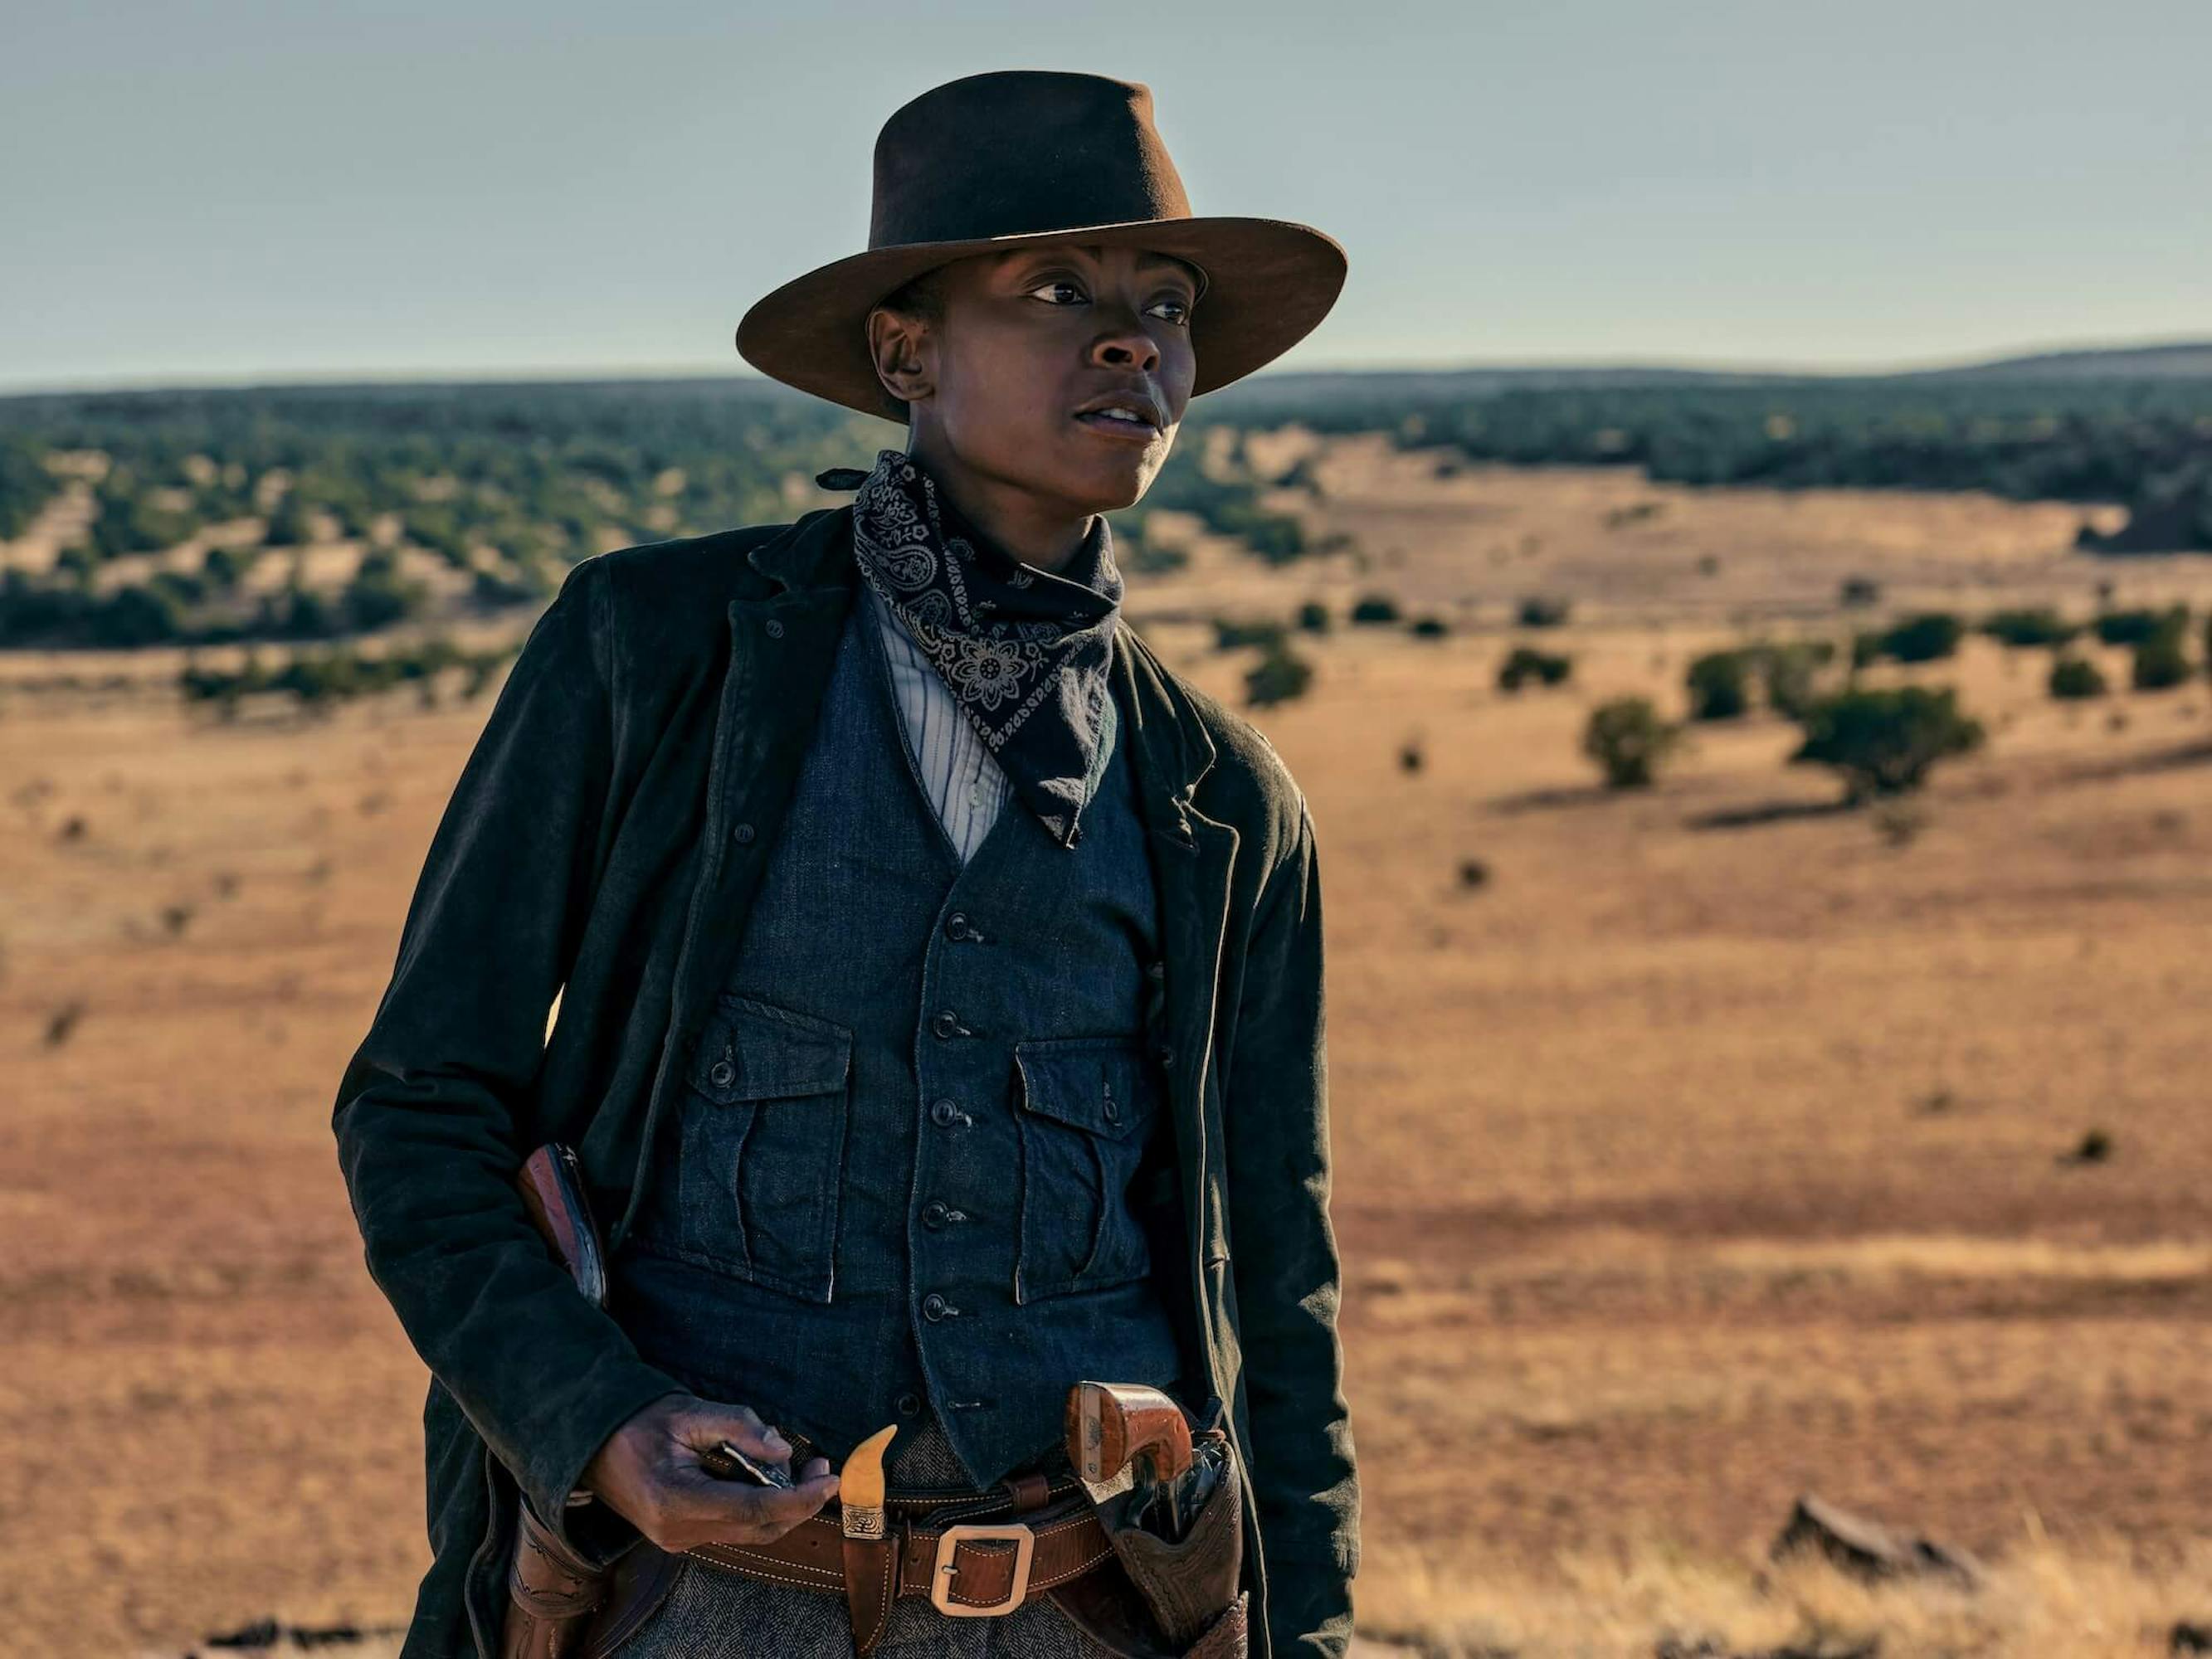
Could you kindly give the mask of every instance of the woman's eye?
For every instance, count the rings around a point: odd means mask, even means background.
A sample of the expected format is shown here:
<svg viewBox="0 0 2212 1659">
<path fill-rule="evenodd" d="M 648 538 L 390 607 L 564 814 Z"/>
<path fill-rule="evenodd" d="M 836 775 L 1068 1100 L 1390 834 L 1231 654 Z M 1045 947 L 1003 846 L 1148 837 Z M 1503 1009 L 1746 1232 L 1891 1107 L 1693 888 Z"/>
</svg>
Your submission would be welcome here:
<svg viewBox="0 0 2212 1659">
<path fill-rule="evenodd" d="M 1084 297 L 1084 291 L 1079 283 L 1065 279 L 1053 279 L 1042 283 L 1026 292 L 1030 297 L 1064 290 L 1074 295 L 1079 301 Z M 1175 307 L 1170 319 L 1180 325 L 1188 325 L 1191 307 L 1190 302 L 1176 297 L 1155 303 Z M 1060 302 L 1054 300 L 1046 301 L 1058 307 Z"/>
</svg>

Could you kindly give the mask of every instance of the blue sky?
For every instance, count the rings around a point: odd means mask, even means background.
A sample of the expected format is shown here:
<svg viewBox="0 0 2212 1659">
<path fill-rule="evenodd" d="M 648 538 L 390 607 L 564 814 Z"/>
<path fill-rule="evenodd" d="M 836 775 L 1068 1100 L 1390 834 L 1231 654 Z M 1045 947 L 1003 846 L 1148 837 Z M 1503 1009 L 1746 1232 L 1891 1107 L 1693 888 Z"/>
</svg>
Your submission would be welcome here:
<svg viewBox="0 0 2212 1659">
<path fill-rule="evenodd" d="M 730 335 L 745 305 L 793 274 L 865 246 L 871 149 L 884 116 L 930 84 L 989 68 L 1079 68 L 1145 82 L 1196 211 L 1269 215 L 1319 225 L 1347 246 L 1352 272 L 1337 310 L 1279 367 L 1616 361 L 1881 368 L 2041 347 L 2212 336 L 2212 4 L 1856 0 L 1856 3 L 1230 4 L 755 6 L 673 0 L 438 0 L 437 4 L 246 0 L 43 5 L 6 0 L 0 44 L 0 387 L 370 376 L 741 370 Z"/>
</svg>

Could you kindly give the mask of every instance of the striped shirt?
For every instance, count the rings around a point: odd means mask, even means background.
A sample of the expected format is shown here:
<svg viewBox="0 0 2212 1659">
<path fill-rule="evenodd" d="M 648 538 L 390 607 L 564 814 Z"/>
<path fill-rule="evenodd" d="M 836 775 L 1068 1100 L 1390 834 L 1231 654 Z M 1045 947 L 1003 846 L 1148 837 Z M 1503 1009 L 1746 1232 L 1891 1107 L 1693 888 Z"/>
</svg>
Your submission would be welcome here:
<svg viewBox="0 0 2212 1659">
<path fill-rule="evenodd" d="M 927 795 L 963 865 L 984 839 L 1011 790 L 1011 782 L 981 735 L 959 708 L 951 691 L 896 615 L 869 581 L 859 583 L 876 619 L 907 744 Z"/>
</svg>

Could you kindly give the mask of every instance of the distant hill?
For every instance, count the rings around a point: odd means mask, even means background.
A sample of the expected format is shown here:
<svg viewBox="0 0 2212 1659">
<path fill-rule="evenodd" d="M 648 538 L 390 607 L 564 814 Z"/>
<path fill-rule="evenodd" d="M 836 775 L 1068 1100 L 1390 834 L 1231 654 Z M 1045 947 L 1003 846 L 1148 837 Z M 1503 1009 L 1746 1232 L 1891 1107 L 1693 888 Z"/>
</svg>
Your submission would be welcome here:
<svg viewBox="0 0 2212 1659">
<path fill-rule="evenodd" d="M 1874 374 L 1844 371 L 1687 368 L 1632 364 L 1579 366 L 1504 365 L 1440 368 L 1263 372 L 1209 395 L 1208 401 L 1217 410 L 1241 405 L 1327 404 L 1340 399 L 1363 403 L 1381 397 L 1430 402 L 1492 397 L 1502 392 L 1747 388 L 1810 384 L 1877 386 L 1887 383 L 1978 380 L 2181 380 L 2212 377 L 2212 340 L 2140 347 L 2071 349 L 2012 356 L 1990 361 Z"/>
<path fill-rule="evenodd" d="M 2133 348 L 2081 349 L 2007 358 L 1953 368 L 1918 371 L 1918 376 L 1978 377 L 2031 379 L 2116 378 L 2136 379 L 2191 379 L 2212 377 L 2212 340 Z"/>
</svg>

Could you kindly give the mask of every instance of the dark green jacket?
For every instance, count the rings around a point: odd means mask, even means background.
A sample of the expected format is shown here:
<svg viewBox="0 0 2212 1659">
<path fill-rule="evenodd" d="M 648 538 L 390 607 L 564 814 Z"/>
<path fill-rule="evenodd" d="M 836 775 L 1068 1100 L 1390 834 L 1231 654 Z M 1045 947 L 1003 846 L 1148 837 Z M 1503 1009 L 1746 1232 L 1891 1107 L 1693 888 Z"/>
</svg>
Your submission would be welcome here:
<svg viewBox="0 0 2212 1659">
<path fill-rule="evenodd" d="M 848 504 L 778 525 L 628 548 L 578 564 L 526 641 L 441 817 L 404 923 L 392 978 L 339 1086 L 332 1123 L 369 1270 L 434 1376 L 425 1411 L 430 1566 L 402 1659 L 494 1653 L 515 1483 L 551 1516 L 614 1428 L 678 1383 L 642 1361 L 620 1326 L 580 1296 L 535 1235 L 510 1182 L 523 1154 L 551 1139 L 576 1146 L 611 1249 L 628 1234 L 647 1134 L 672 1112 L 681 1068 L 723 978 L 805 749 L 855 583 Z M 1165 966 L 1167 1073 L 1182 1176 L 1184 1269 L 1214 1389 L 1227 1401 L 1255 1503 L 1247 1554 L 1260 1655 L 1341 1655 L 1349 1635 L 1359 1503 L 1335 1324 L 1340 1271 L 1329 1215 L 1321 907 L 1313 828 L 1302 793 L 1274 750 L 1249 723 L 1171 674 L 1124 621 L 1114 648 L 1158 881 Z"/>
</svg>

